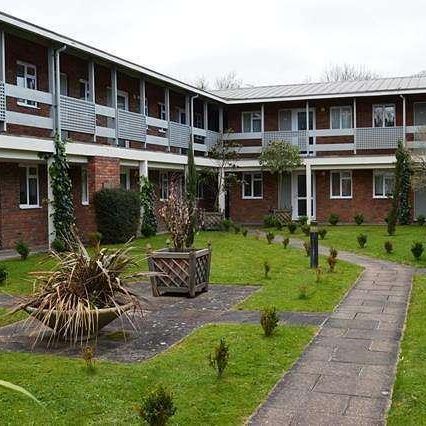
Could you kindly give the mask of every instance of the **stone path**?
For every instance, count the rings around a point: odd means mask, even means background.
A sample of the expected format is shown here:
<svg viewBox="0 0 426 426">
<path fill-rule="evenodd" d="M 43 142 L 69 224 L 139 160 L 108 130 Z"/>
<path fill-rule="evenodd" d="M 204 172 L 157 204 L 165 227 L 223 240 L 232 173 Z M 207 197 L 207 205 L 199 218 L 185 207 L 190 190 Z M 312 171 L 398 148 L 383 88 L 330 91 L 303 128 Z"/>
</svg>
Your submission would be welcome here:
<svg viewBox="0 0 426 426">
<path fill-rule="evenodd" d="M 393 263 L 341 252 L 339 258 L 362 266 L 366 269 L 356 284 L 321 328 L 318 334 L 307 348 L 299 360 L 275 387 L 266 401 L 251 418 L 249 424 L 257 425 L 384 425 L 386 412 L 390 404 L 399 351 L 399 345 L 406 315 L 414 269 Z M 329 249 L 321 248 L 321 253 L 327 253 Z M 300 246 L 301 242 L 293 242 L 293 245 Z"/>
<path fill-rule="evenodd" d="M 5 250 L 0 250 L 0 261 L 5 260 L 18 258 L 20 257 L 14 249 L 3 249 Z M 35 247 L 31 247 L 31 254 L 42 253 L 47 251 L 48 250 L 46 246 L 37 246 Z"/>
</svg>

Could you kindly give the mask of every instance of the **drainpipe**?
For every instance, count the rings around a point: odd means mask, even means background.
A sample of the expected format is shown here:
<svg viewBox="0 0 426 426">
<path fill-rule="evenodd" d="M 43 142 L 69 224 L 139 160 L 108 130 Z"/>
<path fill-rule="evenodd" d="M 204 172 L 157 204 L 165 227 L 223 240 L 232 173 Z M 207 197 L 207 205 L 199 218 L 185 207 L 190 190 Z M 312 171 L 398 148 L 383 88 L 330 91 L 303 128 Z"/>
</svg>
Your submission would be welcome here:
<svg viewBox="0 0 426 426">
<path fill-rule="evenodd" d="M 61 122 L 60 99 L 60 53 L 66 50 L 67 46 L 65 45 L 60 48 L 54 50 L 55 62 L 55 99 L 56 113 L 55 117 L 56 132 L 61 138 Z"/>
<path fill-rule="evenodd" d="M 403 141 L 404 147 L 406 144 L 406 100 L 405 96 L 401 95 L 400 96 L 401 100 L 402 98 L 403 104 Z"/>
</svg>

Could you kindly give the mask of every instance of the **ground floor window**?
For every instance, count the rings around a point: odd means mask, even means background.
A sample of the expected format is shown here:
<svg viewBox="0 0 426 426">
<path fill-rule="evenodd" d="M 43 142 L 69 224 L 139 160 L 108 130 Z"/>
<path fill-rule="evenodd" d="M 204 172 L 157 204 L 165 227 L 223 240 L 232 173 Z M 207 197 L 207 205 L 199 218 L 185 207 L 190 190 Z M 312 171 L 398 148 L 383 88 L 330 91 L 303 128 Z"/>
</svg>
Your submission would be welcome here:
<svg viewBox="0 0 426 426">
<path fill-rule="evenodd" d="M 81 200 L 83 205 L 88 205 L 89 203 L 89 196 L 88 179 L 88 175 L 87 168 L 83 167 L 81 170 Z"/>
<path fill-rule="evenodd" d="M 387 198 L 393 196 L 394 185 L 395 181 L 393 172 L 385 171 L 375 171 L 373 175 L 373 194 L 374 198 Z"/>
<path fill-rule="evenodd" d="M 160 200 L 163 201 L 168 199 L 169 197 L 169 176 L 167 172 L 165 172 L 160 174 Z"/>
<path fill-rule="evenodd" d="M 352 175 L 351 171 L 332 171 L 330 174 L 330 198 L 352 198 Z"/>
<path fill-rule="evenodd" d="M 256 173 L 243 173 L 242 190 L 242 199 L 259 199 L 263 198 L 263 177 L 261 171 L 260 173 L 256 172 Z"/>
<path fill-rule="evenodd" d="M 130 170 L 128 169 L 122 169 L 120 173 L 120 187 L 125 190 L 130 190 Z"/>
<path fill-rule="evenodd" d="M 39 185 L 38 166 L 19 166 L 20 186 L 20 207 L 23 208 L 39 207 Z"/>
</svg>

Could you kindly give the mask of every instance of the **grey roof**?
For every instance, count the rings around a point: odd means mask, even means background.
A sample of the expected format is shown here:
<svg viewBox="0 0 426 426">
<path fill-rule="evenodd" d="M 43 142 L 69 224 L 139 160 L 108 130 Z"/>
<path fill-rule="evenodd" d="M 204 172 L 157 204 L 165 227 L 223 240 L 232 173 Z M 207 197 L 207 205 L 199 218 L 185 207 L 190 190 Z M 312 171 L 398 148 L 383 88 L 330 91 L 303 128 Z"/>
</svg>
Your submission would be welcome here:
<svg viewBox="0 0 426 426">
<path fill-rule="evenodd" d="M 383 78 L 368 80 L 348 81 L 321 83 L 293 84 L 285 85 L 250 87 L 212 91 L 213 94 L 228 100 L 248 100 L 281 98 L 285 99 L 323 96 L 364 94 L 380 92 L 386 94 L 386 92 L 406 92 L 426 89 L 426 77 L 396 77 L 392 78 Z"/>
</svg>

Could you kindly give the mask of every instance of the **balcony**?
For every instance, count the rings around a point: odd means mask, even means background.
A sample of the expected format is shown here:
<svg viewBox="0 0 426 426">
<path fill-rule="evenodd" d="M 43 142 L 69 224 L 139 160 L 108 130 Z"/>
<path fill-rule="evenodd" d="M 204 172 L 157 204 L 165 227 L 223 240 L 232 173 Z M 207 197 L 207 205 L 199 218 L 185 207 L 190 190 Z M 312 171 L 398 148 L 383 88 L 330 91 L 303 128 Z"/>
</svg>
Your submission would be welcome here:
<svg viewBox="0 0 426 426">
<path fill-rule="evenodd" d="M 373 150 L 392 149 L 396 149 L 398 145 L 398 141 L 404 139 L 404 128 L 400 126 L 398 127 L 368 128 L 355 128 L 355 148 L 358 150 Z"/>
<path fill-rule="evenodd" d="M 301 152 L 306 152 L 309 146 L 307 133 L 304 129 L 304 131 L 269 131 L 263 133 L 262 142 L 263 147 L 267 147 L 271 142 L 276 141 L 284 141 L 298 147 Z"/>
<path fill-rule="evenodd" d="M 61 96 L 60 100 L 61 120 L 61 126 L 63 130 L 72 131 L 91 134 L 95 134 L 96 124 L 96 119 L 95 104 L 93 103 L 78 99 L 65 96 Z"/>
<path fill-rule="evenodd" d="M 5 86 L 3 82 L 0 82 L 0 121 L 5 121 L 6 117 L 6 103 Z"/>
</svg>

